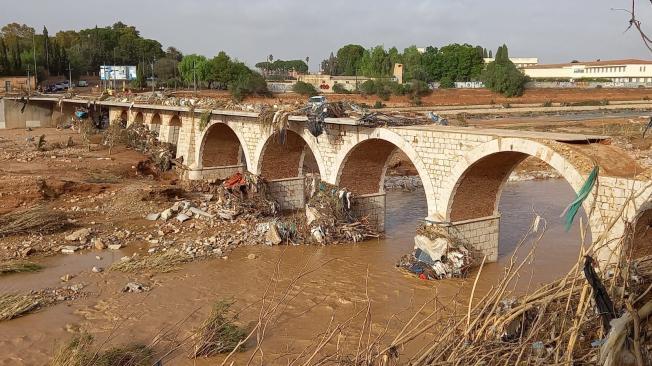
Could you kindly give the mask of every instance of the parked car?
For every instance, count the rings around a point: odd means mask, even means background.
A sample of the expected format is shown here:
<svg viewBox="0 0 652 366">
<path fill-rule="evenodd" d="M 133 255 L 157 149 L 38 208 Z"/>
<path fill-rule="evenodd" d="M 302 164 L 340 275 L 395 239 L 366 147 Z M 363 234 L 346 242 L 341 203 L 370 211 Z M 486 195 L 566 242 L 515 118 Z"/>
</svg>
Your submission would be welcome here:
<svg viewBox="0 0 652 366">
<path fill-rule="evenodd" d="M 85 80 L 79 80 L 78 82 L 78 86 L 81 87 L 86 87 L 88 86 L 88 82 Z"/>
<path fill-rule="evenodd" d="M 326 103 L 326 98 L 323 96 L 314 96 L 308 99 L 308 106 L 312 107 L 310 108 L 315 108 L 320 106 Z"/>
</svg>

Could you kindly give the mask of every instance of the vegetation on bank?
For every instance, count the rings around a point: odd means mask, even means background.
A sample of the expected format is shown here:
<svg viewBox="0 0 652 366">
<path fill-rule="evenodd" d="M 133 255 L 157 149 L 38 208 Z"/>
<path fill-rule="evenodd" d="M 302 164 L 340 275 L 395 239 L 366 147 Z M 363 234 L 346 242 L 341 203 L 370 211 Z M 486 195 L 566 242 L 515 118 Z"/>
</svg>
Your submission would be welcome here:
<svg viewBox="0 0 652 366">
<path fill-rule="evenodd" d="M 509 59 L 507 46 L 503 45 L 497 49 L 495 61 L 488 63 L 482 75 L 482 80 L 487 88 L 495 92 L 500 93 L 508 97 L 519 96 L 523 94 L 525 84 L 529 78 L 521 72 Z"/>
</svg>

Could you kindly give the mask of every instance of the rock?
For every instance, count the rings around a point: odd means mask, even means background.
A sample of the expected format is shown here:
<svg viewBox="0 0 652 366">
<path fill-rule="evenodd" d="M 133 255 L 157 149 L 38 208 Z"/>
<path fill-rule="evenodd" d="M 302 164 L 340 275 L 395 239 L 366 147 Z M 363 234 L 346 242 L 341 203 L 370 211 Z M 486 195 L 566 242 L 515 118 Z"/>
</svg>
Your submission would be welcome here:
<svg viewBox="0 0 652 366">
<path fill-rule="evenodd" d="M 252 260 L 257 258 L 256 254 L 252 253 L 248 255 L 247 258 L 247 259 Z"/>
<path fill-rule="evenodd" d="M 61 250 L 62 253 L 67 254 L 72 254 L 76 252 L 79 248 L 80 247 L 74 246 L 64 246 Z"/>
<path fill-rule="evenodd" d="M 158 220 L 161 215 L 160 213 L 151 213 L 146 216 L 146 219 L 150 221 L 154 221 Z"/>
<path fill-rule="evenodd" d="M 71 280 L 74 276 L 70 274 L 67 274 L 61 277 L 60 278 L 61 281 L 63 282 L 67 282 Z"/>
<path fill-rule="evenodd" d="M 99 250 L 102 250 L 106 248 L 106 246 L 102 240 L 101 238 L 96 238 L 92 240 L 92 242 L 94 247 Z"/>
<path fill-rule="evenodd" d="M 120 243 L 116 244 L 109 244 L 108 247 L 110 250 L 118 250 L 122 248 L 122 244 Z"/>
<path fill-rule="evenodd" d="M 269 228 L 266 234 L 265 238 L 266 244 L 271 245 L 277 245 L 281 243 L 282 239 L 278 231 L 277 225 L 274 223 L 270 223 Z"/>
<path fill-rule="evenodd" d="M 137 293 L 146 292 L 150 290 L 150 287 L 136 282 L 128 282 L 122 290 L 122 292 L 126 292 Z"/>
<path fill-rule="evenodd" d="M 68 287 L 71 291 L 77 292 L 83 289 L 84 285 L 80 283 L 81 284 L 78 284 L 72 285 Z"/>
<path fill-rule="evenodd" d="M 187 209 L 195 215 L 202 216 L 209 218 L 214 218 L 214 215 L 210 214 L 207 212 L 198 208 L 193 207 L 189 207 L 191 208 Z"/>
<path fill-rule="evenodd" d="M 443 255 L 445 255 L 446 251 L 450 244 L 449 240 L 445 238 L 437 238 L 432 240 L 425 236 L 421 235 L 417 235 L 414 239 L 415 243 L 414 249 L 420 249 L 427 254 L 434 261 L 440 261 Z"/>
<path fill-rule="evenodd" d="M 190 217 L 188 215 L 181 213 L 176 216 L 176 218 L 177 220 L 182 223 L 190 219 Z"/>
<path fill-rule="evenodd" d="M 65 237 L 65 240 L 70 241 L 75 241 L 77 240 L 81 241 L 85 241 L 91 233 L 91 229 L 87 228 L 82 228 L 70 234 Z"/>
<path fill-rule="evenodd" d="M 98 267 L 94 266 L 92 269 L 92 272 L 97 273 L 99 273 L 103 271 L 103 268 L 102 267 Z"/>
<path fill-rule="evenodd" d="M 166 221 L 170 219 L 174 213 L 173 212 L 171 209 L 167 209 L 160 213 L 160 219 L 164 221 Z"/>
<path fill-rule="evenodd" d="M 127 256 L 125 256 L 120 259 L 122 263 L 123 262 L 127 262 L 131 261 L 131 257 Z"/>
</svg>

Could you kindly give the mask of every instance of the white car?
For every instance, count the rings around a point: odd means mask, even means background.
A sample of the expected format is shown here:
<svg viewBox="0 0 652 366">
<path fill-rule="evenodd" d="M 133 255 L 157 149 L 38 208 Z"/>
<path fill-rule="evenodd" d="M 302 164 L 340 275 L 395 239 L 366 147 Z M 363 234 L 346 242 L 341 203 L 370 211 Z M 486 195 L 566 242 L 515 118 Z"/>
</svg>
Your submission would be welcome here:
<svg viewBox="0 0 652 366">
<path fill-rule="evenodd" d="M 314 96 L 308 99 L 308 106 L 312 107 L 313 108 L 318 107 L 326 103 L 327 102 L 325 97 L 323 96 Z"/>
</svg>

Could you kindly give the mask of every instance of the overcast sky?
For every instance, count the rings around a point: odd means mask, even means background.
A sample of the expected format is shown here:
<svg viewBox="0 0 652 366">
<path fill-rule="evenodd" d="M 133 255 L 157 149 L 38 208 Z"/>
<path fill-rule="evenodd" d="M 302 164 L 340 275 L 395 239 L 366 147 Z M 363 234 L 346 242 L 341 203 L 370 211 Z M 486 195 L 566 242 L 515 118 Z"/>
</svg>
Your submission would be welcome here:
<svg viewBox="0 0 652 366">
<path fill-rule="evenodd" d="M 581 60 L 632 58 L 652 59 L 652 54 L 645 48 L 635 30 L 624 33 L 628 19 L 627 13 L 610 10 L 615 7 L 628 7 L 630 0 L 491 0 L 331 0 L 321 1 L 299 0 L 232 0 L 113 0 L 109 1 L 83 0 L 0 0 L 0 23 L 19 22 L 35 27 L 39 33 L 45 24 L 51 35 L 60 30 L 110 25 L 119 20 L 137 27 L 143 36 L 160 41 L 164 47 L 175 46 L 185 53 L 199 53 L 211 57 L 221 50 L 251 65 L 273 54 L 275 58 L 289 59 L 310 57 L 311 70 L 317 69 L 320 61 L 344 44 L 357 43 L 367 47 L 379 44 L 402 49 L 413 44 L 422 47 L 430 45 L 439 46 L 454 42 L 478 45 L 495 50 L 501 43 L 507 43 L 512 57 L 537 57 L 544 63 L 567 62 L 574 59 Z M 652 35 L 652 7 L 647 0 L 637 0 L 639 16 Z"/>
</svg>

